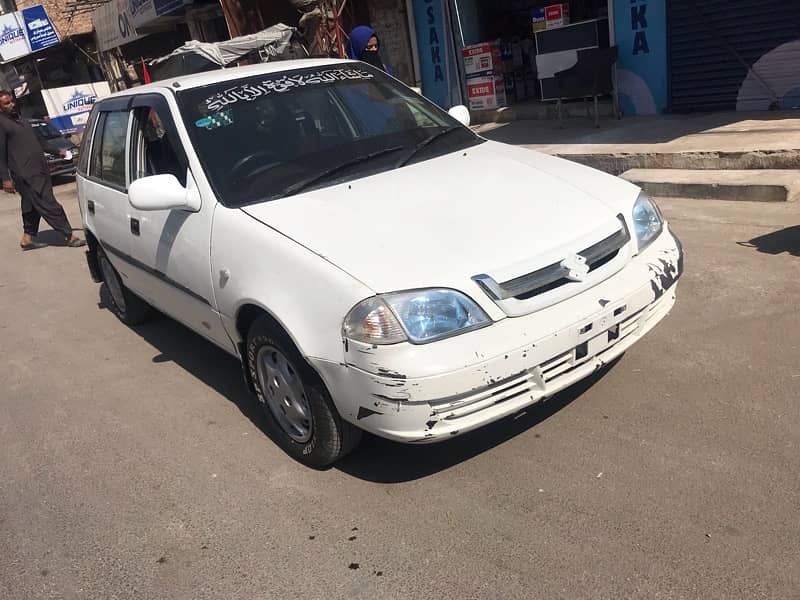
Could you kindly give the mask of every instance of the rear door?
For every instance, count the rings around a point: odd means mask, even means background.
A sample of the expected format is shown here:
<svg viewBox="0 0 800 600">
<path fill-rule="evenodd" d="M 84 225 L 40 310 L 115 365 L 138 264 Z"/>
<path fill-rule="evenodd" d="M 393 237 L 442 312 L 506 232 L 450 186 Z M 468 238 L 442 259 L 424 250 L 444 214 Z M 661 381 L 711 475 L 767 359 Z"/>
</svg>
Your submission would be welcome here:
<svg viewBox="0 0 800 600">
<path fill-rule="evenodd" d="M 212 198 L 201 198 L 201 209 L 197 213 L 185 210 L 138 210 L 128 207 L 138 224 L 138 233 L 133 241 L 131 252 L 136 261 L 142 264 L 149 274 L 147 294 L 159 308 L 219 345 L 229 350 L 233 347 L 215 308 L 210 259 L 211 229 L 216 201 Z M 140 178 L 157 175 L 173 175 L 189 193 L 199 194 L 184 146 L 168 98 L 160 94 L 147 94 L 136 97 L 132 103 L 129 170 L 132 183 Z"/>
</svg>

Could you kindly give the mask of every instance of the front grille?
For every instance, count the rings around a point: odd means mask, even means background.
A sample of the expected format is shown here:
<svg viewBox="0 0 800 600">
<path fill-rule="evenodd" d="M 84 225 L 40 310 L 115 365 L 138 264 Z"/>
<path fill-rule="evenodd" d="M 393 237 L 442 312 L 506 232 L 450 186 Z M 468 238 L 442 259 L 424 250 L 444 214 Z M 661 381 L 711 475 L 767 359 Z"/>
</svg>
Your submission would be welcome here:
<svg viewBox="0 0 800 600">
<path fill-rule="evenodd" d="M 575 281 L 568 277 L 570 269 L 565 260 L 550 265 L 508 281 L 499 283 L 487 274 L 472 277 L 493 300 L 506 300 L 511 299 L 526 300 Z M 578 252 L 576 256 L 583 260 L 588 268 L 587 275 L 613 260 L 630 241 L 630 234 L 623 216 L 619 215 L 621 229 L 604 239 Z"/>
<path fill-rule="evenodd" d="M 587 353 L 588 341 L 536 366 L 489 385 L 478 391 L 444 399 L 430 403 L 433 417 L 450 421 L 459 419 L 525 395 L 547 396 L 550 391 L 560 388 L 562 379 L 567 378 L 577 369 L 593 358 L 606 352 L 639 329 L 640 318 L 644 312 L 639 311 L 600 335 L 607 335 L 608 342 L 595 356 Z"/>
</svg>

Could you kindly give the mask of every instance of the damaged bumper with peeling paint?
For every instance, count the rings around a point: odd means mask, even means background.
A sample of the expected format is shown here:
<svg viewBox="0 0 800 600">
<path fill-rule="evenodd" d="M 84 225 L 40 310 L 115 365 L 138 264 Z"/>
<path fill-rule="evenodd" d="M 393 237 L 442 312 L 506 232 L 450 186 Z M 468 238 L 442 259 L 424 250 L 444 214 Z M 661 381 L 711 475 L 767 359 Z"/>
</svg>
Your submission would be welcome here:
<svg viewBox="0 0 800 600">
<path fill-rule="evenodd" d="M 623 270 L 593 288 L 550 307 L 525 316 L 505 318 L 486 328 L 426 345 L 397 344 L 390 346 L 371 346 L 348 340 L 344 364 L 311 359 L 328 387 L 342 417 L 371 433 L 401 442 L 422 443 L 441 441 L 513 414 L 580 381 L 624 352 L 667 315 L 675 302 L 676 283 L 684 268 L 681 245 L 666 227 L 663 233 L 648 249 L 631 260 Z"/>
</svg>

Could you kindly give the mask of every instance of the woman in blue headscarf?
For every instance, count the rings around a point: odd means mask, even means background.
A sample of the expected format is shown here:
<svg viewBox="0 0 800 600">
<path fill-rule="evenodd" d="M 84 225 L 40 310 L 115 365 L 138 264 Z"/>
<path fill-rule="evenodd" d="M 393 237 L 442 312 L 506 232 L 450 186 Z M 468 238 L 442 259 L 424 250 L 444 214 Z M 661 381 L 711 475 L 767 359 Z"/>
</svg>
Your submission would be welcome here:
<svg viewBox="0 0 800 600">
<path fill-rule="evenodd" d="M 349 58 L 356 60 L 360 60 L 391 74 L 391 71 L 382 61 L 379 50 L 380 48 L 380 42 L 374 30 L 367 26 L 358 26 L 351 31 L 347 51 Z"/>
</svg>

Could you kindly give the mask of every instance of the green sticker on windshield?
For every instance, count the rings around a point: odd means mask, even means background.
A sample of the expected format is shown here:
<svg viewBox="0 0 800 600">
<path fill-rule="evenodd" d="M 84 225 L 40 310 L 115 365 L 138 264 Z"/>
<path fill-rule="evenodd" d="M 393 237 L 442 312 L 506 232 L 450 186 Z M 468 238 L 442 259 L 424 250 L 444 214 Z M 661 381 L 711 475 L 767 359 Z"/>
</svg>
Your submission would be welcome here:
<svg viewBox="0 0 800 600">
<path fill-rule="evenodd" d="M 195 126 L 202 129 L 211 130 L 227 126 L 234 123 L 231 110 L 229 109 L 200 119 L 195 122 Z"/>
</svg>

